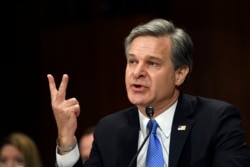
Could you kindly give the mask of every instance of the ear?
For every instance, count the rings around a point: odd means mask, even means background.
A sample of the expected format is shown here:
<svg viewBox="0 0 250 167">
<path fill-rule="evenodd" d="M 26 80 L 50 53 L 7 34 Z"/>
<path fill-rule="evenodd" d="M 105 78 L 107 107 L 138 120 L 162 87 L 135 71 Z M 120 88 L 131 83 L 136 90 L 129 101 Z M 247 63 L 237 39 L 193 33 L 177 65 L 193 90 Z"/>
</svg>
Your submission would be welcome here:
<svg viewBox="0 0 250 167">
<path fill-rule="evenodd" d="M 184 82 L 189 72 L 189 67 L 186 65 L 183 66 L 179 68 L 175 71 L 175 85 L 178 86 L 182 85 Z"/>
</svg>

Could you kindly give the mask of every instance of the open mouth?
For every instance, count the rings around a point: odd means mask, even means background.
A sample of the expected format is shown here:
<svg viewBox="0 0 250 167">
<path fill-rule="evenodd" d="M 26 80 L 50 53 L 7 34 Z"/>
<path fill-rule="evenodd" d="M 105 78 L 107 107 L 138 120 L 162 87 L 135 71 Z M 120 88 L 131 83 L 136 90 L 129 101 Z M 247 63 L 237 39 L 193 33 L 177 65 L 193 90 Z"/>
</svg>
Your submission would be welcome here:
<svg viewBox="0 0 250 167">
<path fill-rule="evenodd" d="M 138 84 L 134 84 L 133 83 L 132 88 L 134 91 L 139 91 L 139 92 L 143 91 L 148 87 L 143 86 L 145 85 Z"/>
<path fill-rule="evenodd" d="M 142 86 L 143 85 L 134 84 L 133 86 L 136 88 L 141 88 Z"/>
</svg>

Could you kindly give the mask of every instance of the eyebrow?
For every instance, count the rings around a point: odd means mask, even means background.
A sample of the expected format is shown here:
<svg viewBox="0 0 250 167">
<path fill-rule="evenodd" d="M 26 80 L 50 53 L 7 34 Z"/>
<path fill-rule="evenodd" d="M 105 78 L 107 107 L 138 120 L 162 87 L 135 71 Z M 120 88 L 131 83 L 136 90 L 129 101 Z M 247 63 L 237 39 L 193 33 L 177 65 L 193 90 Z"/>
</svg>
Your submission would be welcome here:
<svg viewBox="0 0 250 167">
<path fill-rule="evenodd" d="M 148 55 L 147 54 L 146 58 L 152 60 L 162 60 L 159 58 L 154 56 Z M 135 57 L 135 55 L 133 54 L 128 54 L 127 58 L 128 57 Z"/>
</svg>

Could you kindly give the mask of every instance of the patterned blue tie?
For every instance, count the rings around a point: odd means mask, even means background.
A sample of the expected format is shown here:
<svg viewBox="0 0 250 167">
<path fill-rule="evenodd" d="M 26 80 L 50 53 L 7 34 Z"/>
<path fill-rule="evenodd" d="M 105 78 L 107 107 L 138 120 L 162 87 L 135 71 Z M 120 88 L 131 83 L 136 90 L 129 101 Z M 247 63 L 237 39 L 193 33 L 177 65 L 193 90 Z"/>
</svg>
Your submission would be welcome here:
<svg viewBox="0 0 250 167">
<path fill-rule="evenodd" d="M 163 158 L 162 147 L 160 142 L 158 138 L 157 137 L 156 130 L 158 126 L 156 120 L 150 120 L 148 123 L 147 127 L 150 129 L 152 128 L 151 134 L 150 135 L 148 148 L 146 160 L 146 167 L 164 167 L 164 162 Z"/>
</svg>

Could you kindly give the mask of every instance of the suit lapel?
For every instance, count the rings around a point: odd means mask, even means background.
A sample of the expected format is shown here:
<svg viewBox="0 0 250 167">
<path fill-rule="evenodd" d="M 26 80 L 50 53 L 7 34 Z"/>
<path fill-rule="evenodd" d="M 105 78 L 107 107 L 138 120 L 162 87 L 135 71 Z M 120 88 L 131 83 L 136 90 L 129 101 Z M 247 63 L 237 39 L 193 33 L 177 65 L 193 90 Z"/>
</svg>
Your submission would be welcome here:
<svg viewBox="0 0 250 167">
<path fill-rule="evenodd" d="M 118 132 L 119 139 L 117 144 L 118 162 L 117 166 L 122 167 L 127 167 L 135 154 L 136 154 L 138 146 L 139 125 L 139 118 L 137 108 L 133 108 L 129 111 L 128 118 L 128 124 L 124 125 Z M 135 167 L 136 163 L 136 160 L 133 166 Z"/>
<path fill-rule="evenodd" d="M 188 100 L 183 100 L 185 95 L 181 94 L 179 99 L 178 102 L 173 122 L 171 133 L 170 151 L 169 154 L 169 167 L 177 167 L 177 164 L 179 160 L 183 147 L 186 141 L 188 135 L 193 124 L 193 120 L 190 117 L 192 113 L 190 104 L 186 101 Z"/>
</svg>

